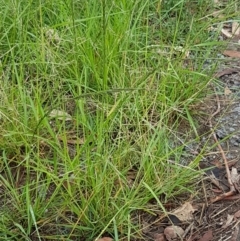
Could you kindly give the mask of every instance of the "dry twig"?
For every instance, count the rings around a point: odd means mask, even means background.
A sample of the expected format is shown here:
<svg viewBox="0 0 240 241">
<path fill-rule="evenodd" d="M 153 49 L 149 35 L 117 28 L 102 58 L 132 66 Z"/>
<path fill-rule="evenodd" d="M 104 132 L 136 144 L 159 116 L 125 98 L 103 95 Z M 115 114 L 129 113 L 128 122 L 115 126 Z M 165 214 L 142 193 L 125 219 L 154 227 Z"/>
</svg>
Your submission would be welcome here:
<svg viewBox="0 0 240 241">
<path fill-rule="evenodd" d="M 226 193 L 223 193 L 223 194 L 212 199 L 211 198 L 211 203 L 213 203 L 223 199 L 230 196 L 234 195 L 236 192 L 236 190 L 232 181 L 227 159 L 223 149 L 218 140 L 215 132 L 213 128 L 212 121 L 213 117 L 217 115 L 220 111 L 221 106 L 220 105 L 220 101 L 218 96 L 215 91 L 215 93 L 217 102 L 217 109 L 210 117 L 208 122 L 213 136 L 214 140 L 216 143 L 219 150 L 224 161 L 224 163 L 226 171 L 228 182 L 230 187 L 230 191 Z"/>
</svg>

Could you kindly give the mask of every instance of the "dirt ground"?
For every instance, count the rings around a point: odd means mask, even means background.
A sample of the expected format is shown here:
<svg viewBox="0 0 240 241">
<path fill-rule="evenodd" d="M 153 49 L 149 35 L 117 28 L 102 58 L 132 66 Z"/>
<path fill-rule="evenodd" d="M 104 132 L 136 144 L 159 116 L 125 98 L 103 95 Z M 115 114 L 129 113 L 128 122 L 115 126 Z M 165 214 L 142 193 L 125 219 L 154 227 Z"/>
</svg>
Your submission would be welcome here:
<svg viewBox="0 0 240 241">
<path fill-rule="evenodd" d="M 205 143 L 210 146 L 209 151 L 203 157 L 200 164 L 200 168 L 205 169 L 209 167 L 210 169 L 205 171 L 205 176 L 203 180 L 199 180 L 198 184 L 199 189 L 196 196 L 190 197 L 188 202 L 185 197 L 180 197 L 172 203 L 168 203 L 165 207 L 168 213 L 165 216 L 157 215 L 157 211 L 152 215 L 140 213 L 138 217 L 142 226 L 143 240 L 164 241 L 178 240 L 189 241 L 236 241 L 240 240 L 240 59 L 235 59 L 227 58 L 228 61 L 220 66 L 215 75 L 219 82 L 209 87 L 213 89 L 214 94 L 209 98 L 205 100 L 197 107 L 207 115 L 197 115 L 199 126 L 197 131 L 201 137 L 200 141 L 191 143 L 185 150 L 192 155 L 197 155 Z M 228 176 L 231 180 L 229 184 Z"/>
</svg>

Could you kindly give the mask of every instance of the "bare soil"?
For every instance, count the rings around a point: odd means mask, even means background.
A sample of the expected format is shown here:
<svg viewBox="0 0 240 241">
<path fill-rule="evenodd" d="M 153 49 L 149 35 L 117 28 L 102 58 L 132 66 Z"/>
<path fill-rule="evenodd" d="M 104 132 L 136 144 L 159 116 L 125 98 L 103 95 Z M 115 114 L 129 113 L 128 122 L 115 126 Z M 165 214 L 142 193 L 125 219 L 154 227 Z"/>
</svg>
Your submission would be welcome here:
<svg viewBox="0 0 240 241">
<path fill-rule="evenodd" d="M 240 155 L 240 60 L 230 60 L 226 63 L 221 65 L 215 76 L 220 81 L 212 86 L 214 94 L 203 101 L 197 108 L 199 114 L 195 116 L 199 124 L 197 131 L 201 137 L 199 141 L 194 141 L 186 147 L 186 152 L 190 158 L 198 154 L 204 144 L 209 145 L 209 151 L 204 156 L 200 164 L 200 168 L 204 170 L 205 174 L 203 180 L 199 180 L 197 194 L 191 197 L 180 197 L 165 205 L 168 214 L 180 207 L 186 202 L 190 202 L 196 211 L 192 215 L 191 221 L 182 221 L 175 215 L 158 216 L 158 211 L 155 211 L 154 215 L 139 213 L 138 217 L 142 226 L 143 240 L 149 240 L 160 241 L 173 240 L 196 241 L 235 241 L 240 240 Z M 228 163 L 227 169 L 229 170 L 232 179 L 234 170 L 236 179 L 234 184 L 236 192 L 215 202 L 216 197 L 221 197 L 230 191 L 230 185 L 227 178 L 226 167 L 224 164 L 223 155 L 213 137 L 214 133 L 223 151 Z M 179 237 L 172 239 L 165 235 L 166 228 L 175 226 L 182 228 L 184 234 Z M 213 117 L 211 120 L 213 128 L 209 125 L 209 118 Z M 212 114 L 219 109 L 217 115 Z M 181 129 L 185 131 L 187 127 Z M 154 210 L 154 203 L 152 207 Z"/>
</svg>

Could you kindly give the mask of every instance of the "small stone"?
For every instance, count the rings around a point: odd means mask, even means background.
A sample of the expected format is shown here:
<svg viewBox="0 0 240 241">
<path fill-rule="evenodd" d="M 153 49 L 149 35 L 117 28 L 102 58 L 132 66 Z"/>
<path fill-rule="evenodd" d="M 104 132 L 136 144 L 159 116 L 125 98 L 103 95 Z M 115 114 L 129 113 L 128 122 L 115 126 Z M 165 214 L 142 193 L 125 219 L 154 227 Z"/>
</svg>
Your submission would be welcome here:
<svg viewBox="0 0 240 241">
<path fill-rule="evenodd" d="M 226 157 L 229 159 L 233 159 L 235 157 L 233 155 L 229 153 L 228 155 L 227 153 Z"/>
<path fill-rule="evenodd" d="M 154 241 L 166 241 L 165 235 L 162 233 L 157 233 L 153 235 Z"/>
<path fill-rule="evenodd" d="M 166 237 L 167 240 L 170 241 L 171 241 L 177 238 L 181 238 L 183 236 L 184 232 L 184 231 L 181 227 L 177 226 L 168 226 L 170 227 L 166 227 L 164 231 L 164 233 Z"/>
<path fill-rule="evenodd" d="M 223 139 L 226 135 L 225 131 L 221 130 L 217 130 L 216 133 L 218 138 Z"/>
<path fill-rule="evenodd" d="M 234 112 L 240 112 L 240 106 L 236 107 L 231 111 Z"/>
</svg>

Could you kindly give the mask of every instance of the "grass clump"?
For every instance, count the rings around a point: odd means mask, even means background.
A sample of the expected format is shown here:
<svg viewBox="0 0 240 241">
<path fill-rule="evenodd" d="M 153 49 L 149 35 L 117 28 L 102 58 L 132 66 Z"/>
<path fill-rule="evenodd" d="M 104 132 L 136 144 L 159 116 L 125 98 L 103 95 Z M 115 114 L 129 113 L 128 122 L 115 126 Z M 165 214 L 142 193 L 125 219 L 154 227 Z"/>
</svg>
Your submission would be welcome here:
<svg viewBox="0 0 240 241">
<path fill-rule="evenodd" d="M 208 28 L 214 23 L 214 19 L 200 20 L 211 11 L 211 6 L 204 1 L 169 1 L 161 4 L 157 1 L 55 1 L 22 1 L 1 2 L 0 45 L 1 76 L 0 97 L 0 124 L 1 136 L 0 140 L 1 160 L 1 210 L 0 233 L 2 240 L 92 240 L 106 233 L 112 235 L 116 240 L 126 237 L 130 240 L 140 236 L 139 226 L 133 222 L 131 214 L 138 210 L 148 211 L 147 204 L 153 198 L 157 199 L 161 209 L 166 201 L 182 193 L 190 192 L 198 172 L 194 170 L 200 160 L 201 156 L 196 157 L 185 169 L 181 164 L 181 154 L 183 146 L 177 147 L 172 144 L 171 134 L 178 126 L 180 119 L 191 120 L 188 107 L 203 97 L 212 71 L 204 68 L 205 60 L 214 55 L 214 43 L 209 34 Z M 227 8 L 231 10 L 231 3 Z M 169 162 L 169 158 L 176 162 Z"/>
</svg>

